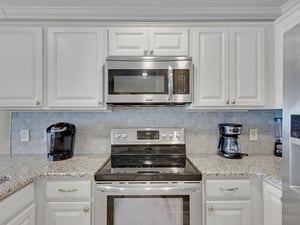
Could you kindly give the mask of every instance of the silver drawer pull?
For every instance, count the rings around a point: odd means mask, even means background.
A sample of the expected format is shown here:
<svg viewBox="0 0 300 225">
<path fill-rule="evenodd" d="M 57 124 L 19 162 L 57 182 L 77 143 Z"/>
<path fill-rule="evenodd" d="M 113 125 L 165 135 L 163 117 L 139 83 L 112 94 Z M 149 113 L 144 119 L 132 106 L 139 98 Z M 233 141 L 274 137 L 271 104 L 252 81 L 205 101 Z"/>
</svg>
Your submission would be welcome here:
<svg viewBox="0 0 300 225">
<path fill-rule="evenodd" d="M 235 188 L 219 188 L 221 192 L 222 191 L 226 191 L 231 192 L 236 191 L 240 188 L 236 187 L 233 187 Z"/>
<path fill-rule="evenodd" d="M 74 189 L 58 189 L 59 192 L 75 192 L 79 189 L 76 188 L 72 188 Z"/>
<path fill-rule="evenodd" d="M 214 209 L 214 207 L 210 205 L 209 207 L 208 205 L 208 211 L 212 212 Z"/>
<path fill-rule="evenodd" d="M 89 211 L 89 207 L 86 207 L 83 209 L 84 213 L 88 213 Z"/>
</svg>

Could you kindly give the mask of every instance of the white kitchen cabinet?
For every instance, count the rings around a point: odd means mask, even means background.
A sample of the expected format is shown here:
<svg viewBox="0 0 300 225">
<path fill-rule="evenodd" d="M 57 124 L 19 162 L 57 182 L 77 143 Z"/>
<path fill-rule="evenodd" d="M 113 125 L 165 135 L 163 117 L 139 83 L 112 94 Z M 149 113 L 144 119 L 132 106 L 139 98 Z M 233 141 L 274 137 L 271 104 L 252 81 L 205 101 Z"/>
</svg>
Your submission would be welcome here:
<svg viewBox="0 0 300 225">
<path fill-rule="evenodd" d="M 205 194 L 204 211 L 205 217 L 204 221 L 205 225 L 252 225 L 251 194 L 251 183 L 249 179 L 233 179 L 229 178 L 227 179 L 205 179 Z"/>
<path fill-rule="evenodd" d="M 89 202 L 51 202 L 49 203 L 48 204 L 48 218 L 47 225 L 91 225 L 91 203 Z"/>
<path fill-rule="evenodd" d="M 6 224 L 7 225 L 35 225 L 35 204 L 32 204 L 29 206 L 15 217 L 15 218 Z"/>
<path fill-rule="evenodd" d="M 160 27 L 156 28 L 138 27 L 117 27 L 113 28 L 109 28 L 108 31 L 109 55 L 112 56 L 189 56 L 189 39 L 188 41 L 189 32 L 188 28 L 172 27 Z"/>
<path fill-rule="evenodd" d="M 259 107 L 264 106 L 264 83 L 265 78 L 264 67 L 264 29 L 260 27 L 254 28 L 252 27 L 236 28 L 216 27 L 210 28 L 205 27 L 194 29 L 194 52 L 193 56 L 195 65 L 194 80 L 194 100 L 193 107 L 217 107 L 221 108 L 252 107 Z"/>
<path fill-rule="evenodd" d="M 35 219 L 35 208 L 34 197 L 35 191 L 34 184 L 30 184 L 8 197 L 1 201 L 0 202 L 0 224 L 3 225 L 34 225 L 36 224 Z"/>
<path fill-rule="evenodd" d="M 281 199 L 282 195 L 282 191 L 276 187 L 266 182 L 263 182 L 263 196 L 264 202 L 263 200 L 264 208 L 264 225 L 282 225 L 282 204 Z"/>
<path fill-rule="evenodd" d="M 47 180 L 45 186 L 46 205 L 45 212 L 45 225 L 92 225 L 92 205 L 91 201 L 92 197 L 91 188 L 91 180 L 71 180 Z"/>
<path fill-rule="evenodd" d="M 38 108 L 42 107 L 43 101 L 43 74 L 42 29 L 35 27 L 0 27 L 0 103 L 0 107 L 8 109 L 25 108 Z"/>
<path fill-rule="evenodd" d="M 104 106 L 103 97 L 103 54 L 102 56 L 103 48 L 103 36 L 101 28 L 89 27 L 53 27 L 48 29 L 48 66 L 47 64 L 48 72 L 47 76 L 48 92 L 48 107 L 58 109 L 98 109 Z"/>
<path fill-rule="evenodd" d="M 206 204 L 206 225 L 251 225 L 251 205 L 250 201 L 207 201 Z"/>
</svg>

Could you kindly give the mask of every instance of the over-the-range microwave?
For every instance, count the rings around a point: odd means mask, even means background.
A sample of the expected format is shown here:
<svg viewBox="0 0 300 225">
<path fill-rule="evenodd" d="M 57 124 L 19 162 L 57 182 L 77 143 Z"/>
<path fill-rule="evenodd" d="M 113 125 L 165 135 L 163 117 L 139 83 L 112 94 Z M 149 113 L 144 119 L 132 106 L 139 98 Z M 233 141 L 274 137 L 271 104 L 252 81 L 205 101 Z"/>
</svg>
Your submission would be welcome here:
<svg viewBox="0 0 300 225">
<path fill-rule="evenodd" d="M 189 57 L 123 57 L 109 57 L 106 59 L 105 70 L 105 82 L 106 104 L 125 105 L 183 105 L 192 103 L 193 73 L 193 68 L 192 59 Z"/>
</svg>

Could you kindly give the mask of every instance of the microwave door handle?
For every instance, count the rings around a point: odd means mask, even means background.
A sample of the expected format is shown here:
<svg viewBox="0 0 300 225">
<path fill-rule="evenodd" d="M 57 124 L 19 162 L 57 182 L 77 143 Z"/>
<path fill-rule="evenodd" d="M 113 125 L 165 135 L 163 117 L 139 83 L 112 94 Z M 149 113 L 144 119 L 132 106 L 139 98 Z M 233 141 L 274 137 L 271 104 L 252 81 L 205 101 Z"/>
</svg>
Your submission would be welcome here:
<svg viewBox="0 0 300 225">
<path fill-rule="evenodd" d="M 168 70 L 168 99 L 169 101 L 172 100 L 173 90 L 173 70 L 171 66 L 172 65 L 169 65 Z"/>
</svg>

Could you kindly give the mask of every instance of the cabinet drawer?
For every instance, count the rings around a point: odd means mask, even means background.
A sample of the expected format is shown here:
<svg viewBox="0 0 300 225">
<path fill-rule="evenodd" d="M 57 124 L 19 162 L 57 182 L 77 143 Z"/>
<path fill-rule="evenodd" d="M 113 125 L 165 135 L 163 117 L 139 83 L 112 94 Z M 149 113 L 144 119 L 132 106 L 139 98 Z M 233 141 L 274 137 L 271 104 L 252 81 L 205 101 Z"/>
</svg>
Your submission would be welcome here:
<svg viewBox="0 0 300 225">
<path fill-rule="evenodd" d="M 216 180 L 207 180 L 206 183 L 206 197 L 207 199 L 211 198 L 218 199 L 238 198 L 247 199 L 250 197 L 250 180 L 244 179 L 220 179 Z"/>
<path fill-rule="evenodd" d="M 91 196 L 91 182 L 89 181 L 47 181 L 46 186 L 46 195 L 48 199 L 57 199 L 76 198 L 90 198 Z"/>
</svg>

